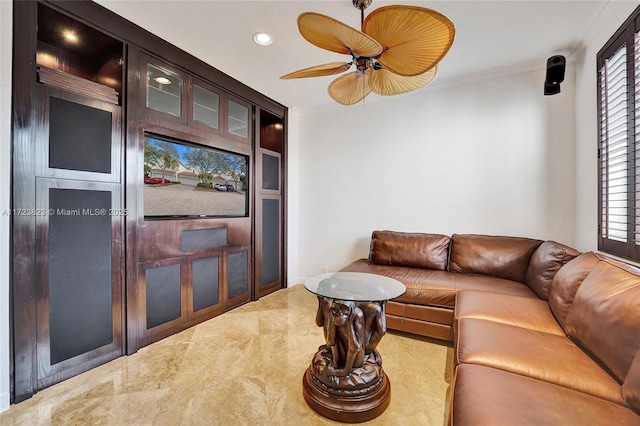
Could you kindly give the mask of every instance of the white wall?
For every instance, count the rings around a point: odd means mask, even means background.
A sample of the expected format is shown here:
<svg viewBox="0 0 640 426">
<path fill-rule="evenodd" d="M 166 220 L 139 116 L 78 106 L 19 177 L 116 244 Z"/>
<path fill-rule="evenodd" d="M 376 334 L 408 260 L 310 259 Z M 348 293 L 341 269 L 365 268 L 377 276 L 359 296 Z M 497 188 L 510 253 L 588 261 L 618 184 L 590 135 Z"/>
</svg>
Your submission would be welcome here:
<svg viewBox="0 0 640 426">
<path fill-rule="evenodd" d="M 0 1 L 0 412 L 6 410 L 9 405 L 10 390 L 9 383 L 9 250 L 9 217 L 3 214 L 10 206 L 9 200 L 11 172 L 10 174 L 11 106 L 11 69 L 12 47 L 12 2 L 6 1 Z"/>
<path fill-rule="evenodd" d="M 574 66 L 569 64 L 561 95 L 543 96 L 544 59 L 537 69 L 499 78 L 482 79 L 448 88 L 428 87 L 413 93 L 327 112 L 301 116 L 299 148 L 299 274 L 307 276 L 322 272 L 324 266 L 334 271 L 358 258 L 367 256 L 371 232 L 378 229 L 440 233 L 479 233 L 552 239 L 571 245 L 575 242 L 575 161 Z"/>
<path fill-rule="evenodd" d="M 299 207 L 298 203 L 299 191 L 299 133 L 300 111 L 294 108 L 290 108 L 288 112 L 287 134 L 287 174 L 288 178 L 287 187 L 287 278 L 287 286 L 295 285 L 302 281 L 298 275 L 299 245 L 298 233 L 299 225 Z"/>
<path fill-rule="evenodd" d="M 597 122 L 597 85 L 596 54 L 638 6 L 638 2 L 622 1 L 610 1 L 583 39 L 583 46 L 576 62 L 576 160 L 577 164 L 576 209 L 576 247 L 582 251 L 597 250 L 597 223 L 598 219 L 597 206 L 597 149 L 598 145 Z"/>
</svg>

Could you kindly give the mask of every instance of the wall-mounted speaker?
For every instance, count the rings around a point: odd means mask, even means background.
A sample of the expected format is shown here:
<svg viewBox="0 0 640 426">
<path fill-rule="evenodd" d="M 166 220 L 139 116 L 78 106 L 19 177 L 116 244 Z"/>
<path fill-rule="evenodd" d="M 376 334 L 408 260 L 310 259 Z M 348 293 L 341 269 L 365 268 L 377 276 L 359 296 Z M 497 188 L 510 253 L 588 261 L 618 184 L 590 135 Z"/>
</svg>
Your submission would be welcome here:
<svg viewBox="0 0 640 426">
<path fill-rule="evenodd" d="M 561 55 L 557 55 L 550 57 L 547 61 L 546 76 L 544 86 L 544 95 L 550 95 L 560 93 L 560 84 L 564 79 L 565 74 L 566 58 Z"/>
</svg>

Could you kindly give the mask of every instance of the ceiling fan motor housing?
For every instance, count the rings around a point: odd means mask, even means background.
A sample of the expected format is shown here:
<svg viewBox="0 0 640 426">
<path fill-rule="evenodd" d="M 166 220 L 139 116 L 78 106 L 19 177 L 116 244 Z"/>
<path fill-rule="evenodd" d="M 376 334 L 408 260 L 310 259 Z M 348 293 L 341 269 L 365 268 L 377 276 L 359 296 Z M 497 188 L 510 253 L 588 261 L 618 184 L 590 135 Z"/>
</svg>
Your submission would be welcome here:
<svg viewBox="0 0 640 426">
<path fill-rule="evenodd" d="M 372 0 L 352 0 L 354 7 L 360 10 L 363 10 L 367 8 L 371 4 Z"/>
</svg>

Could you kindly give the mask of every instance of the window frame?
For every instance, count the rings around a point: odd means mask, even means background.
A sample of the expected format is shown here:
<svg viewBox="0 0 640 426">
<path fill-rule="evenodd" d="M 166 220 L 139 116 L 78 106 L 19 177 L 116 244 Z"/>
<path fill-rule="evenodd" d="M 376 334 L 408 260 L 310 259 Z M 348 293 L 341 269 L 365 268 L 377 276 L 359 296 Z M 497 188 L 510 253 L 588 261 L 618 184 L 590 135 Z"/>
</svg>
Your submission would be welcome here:
<svg viewBox="0 0 640 426">
<path fill-rule="evenodd" d="M 634 42 L 635 35 L 640 32 L 640 7 L 638 7 L 600 50 L 597 54 L 596 61 L 597 113 L 597 129 L 598 217 L 598 250 L 610 254 L 634 261 L 640 261 L 640 171 L 635 168 L 640 166 L 640 129 L 636 129 L 636 125 L 640 126 L 640 51 Z M 627 168 L 626 183 L 627 187 L 626 224 L 626 241 L 621 241 L 615 238 L 610 238 L 608 215 L 610 211 L 609 199 L 604 197 L 604 188 L 611 176 L 603 177 L 603 155 L 607 155 L 607 151 L 604 146 L 603 131 L 603 97 L 601 71 L 605 65 L 606 61 L 613 57 L 623 46 L 626 50 L 626 89 L 627 93 L 626 106 L 626 143 Z"/>
</svg>

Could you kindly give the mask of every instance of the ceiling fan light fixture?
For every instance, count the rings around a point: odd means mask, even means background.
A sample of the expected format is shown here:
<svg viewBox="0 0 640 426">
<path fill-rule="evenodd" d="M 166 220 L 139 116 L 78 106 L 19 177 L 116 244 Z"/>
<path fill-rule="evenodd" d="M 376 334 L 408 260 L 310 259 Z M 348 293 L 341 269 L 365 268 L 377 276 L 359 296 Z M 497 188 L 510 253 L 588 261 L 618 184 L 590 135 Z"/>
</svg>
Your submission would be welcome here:
<svg viewBox="0 0 640 426">
<path fill-rule="evenodd" d="M 259 32 L 259 33 L 254 34 L 253 39 L 256 44 L 264 46 L 269 45 L 273 42 L 273 41 L 272 37 L 268 34 L 263 32 Z"/>
<path fill-rule="evenodd" d="M 371 4 L 371 0 L 352 0 L 354 7 L 361 11 L 361 32 L 331 17 L 312 12 L 301 13 L 297 22 L 300 33 L 308 41 L 316 46 L 333 52 L 351 55 L 352 62 L 332 63 L 307 68 L 284 75 L 282 79 L 324 76 L 345 72 L 355 63 L 356 71 L 337 78 L 330 85 L 328 91 L 331 98 L 344 105 L 351 105 L 360 101 L 372 91 L 383 96 L 397 95 L 418 89 L 430 83 L 436 76 L 439 62 L 451 48 L 455 34 L 455 26 L 446 16 L 427 8 L 400 5 L 384 6 L 373 11 L 364 19 L 364 10 Z"/>
</svg>

